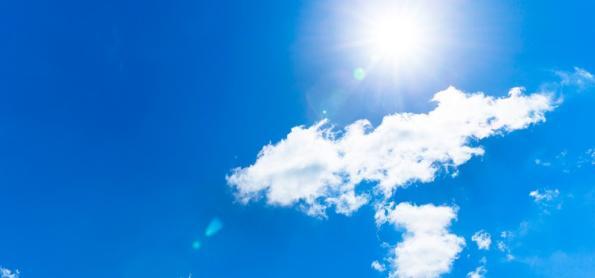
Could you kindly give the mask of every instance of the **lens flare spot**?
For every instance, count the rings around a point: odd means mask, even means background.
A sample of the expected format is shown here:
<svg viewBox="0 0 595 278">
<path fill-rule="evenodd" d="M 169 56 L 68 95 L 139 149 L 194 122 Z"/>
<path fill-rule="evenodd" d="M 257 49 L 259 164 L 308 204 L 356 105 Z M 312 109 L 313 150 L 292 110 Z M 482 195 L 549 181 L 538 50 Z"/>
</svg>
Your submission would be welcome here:
<svg viewBox="0 0 595 278">
<path fill-rule="evenodd" d="M 221 220 L 219 218 L 215 217 L 216 218 L 213 218 L 207 227 L 205 231 L 205 236 L 208 237 L 214 236 L 216 234 L 223 228 L 223 224 Z"/>
<path fill-rule="evenodd" d="M 363 68 L 359 67 L 353 70 L 353 76 L 356 80 L 360 81 L 366 78 L 366 72 Z"/>
<path fill-rule="evenodd" d="M 202 245 L 200 241 L 197 240 L 192 243 L 192 247 L 195 251 L 196 250 L 200 249 Z"/>
</svg>

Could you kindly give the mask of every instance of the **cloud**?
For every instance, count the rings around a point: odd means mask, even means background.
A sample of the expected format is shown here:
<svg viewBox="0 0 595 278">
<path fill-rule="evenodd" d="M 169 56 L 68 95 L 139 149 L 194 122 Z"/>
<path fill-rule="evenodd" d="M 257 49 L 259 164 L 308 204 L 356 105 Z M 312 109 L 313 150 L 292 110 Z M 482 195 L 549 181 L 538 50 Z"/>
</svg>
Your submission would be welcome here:
<svg viewBox="0 0 595 278">
<path fill-rule="evenodd" d="M 582 167 L 585 165 L 588 165 L 595 166 L 595 148 L 590 148 L 585 151 L 585 152 L 579 159 L 577 165 L 577 167 L 581 168 Z"/>
<path fill-rule="evenodd" d="M 552 201 L 559 196 L 559 190 L 557 189 L 546 189 L 544 190 L 536 190 L 529 192 L 529 196 L 533 198 L 536 203 L 550 202 Z"/>
<path fill-rule="evenodd" d="M 552 209 L 558 210 L 562 209 L 563 201 L 560 197 L 560 193 L 558 189 L 549 189 L 539 190 L 530 191 L 529 196 L 533 198 L 534 202 L 541 208 L 542 212 L 546 214 L 550 214 Z"/>
<path fill-rule="evenodd" d="M 385 266 L 376 260 L 372 262 L 371 267 L 375 270 L 379 272 L 383 272 L 387 270 L 386 269 Z"/>
<path fill-rule="evenodd" d="M 487 272 L 486 268 L 482 265 L 483 266 L 478 266 L 475 270 L 468 273 L 467 274 L 467 278 L 483 278 Z"/>
<path fill-rule="evenodd" d="M 595 76 L 589 72 L 579 67 L 575 67 L 573 72 L 557 71 L 556 74 L 560 79 L 560 85 L 565 86 L 574 86 L 581 90 L 585 89 L 595 84 Z"/>
<path fill-rule="evenodd" d="M 593 277 L 593 273 L 595 273 L 595 253 L 570 253 L 559 250 L 545 256 L 528 257 L 520 261 L 528 265 L 541 277 L 571 278 L 580 277 Z"/>
<path fill-rule="evenodd" d="M 6 268 L 0 267 L 0 278 L 19 278 L 20 274 L 18 270 L 14 271 L 10 271 L 12 270 Z"/>
<path fill-rule="evenodd" d="M 377 214 L 377 222 L 382 223 L 392 223 L 396 228 L 404 229 L 403 240 L 394 247 L 394 257 L 390 258 L 393 268 L 388 277 L 411 278 L 422 278 L 437 277 L 451 270 L 452 264 L 465 245 L 465 239 L 449 232 L 448 229 L 451 223 L 456 217 L 456 211 L 450 206 L 437 206 L 430 204 L 418 206 L 407 203 L 401 203 L 396 206 L 389 204 L 382 209 L 382 215 Z"/>
<path fill-rule="evenodd" d="M 324 215 L 328 207 L 334 207 L 338 213 L 349 214 L 376 197 L 382 199 L 388 199 L 397 188 L 406 186 L 413 182 L 432 182 L 439 171 L 453 169 L 475 156 L 480 156 L 485 152 L 476 142 L 488 137 L 526 128 L 532 124 L 545 121 L 544 114 L 554 108 L 555 104 L 550 94 L 540 93 L 525 95 L 522 88 L 512 88 L 507 97 L 494 98 L 481 93 L 466 93 L 452 87 L 435 94 L 432 100 L 438 105 L 428 113 L 400 113 L 385 116 L 380 124 L 374 128 L 368 120 L 359 120 L 349 125 L 343 130 L 337 130 L 324 120 L 309 127 L 299 126 L 292 128 L 286 138 L 277 143 L 264 146 L 258 155 L 255 163 L 247 167 L 234 169 L 232 173 L 226 177 L 228 184 L 234 188 L 237 198 L 244 203 L 264 198 L 268 204 L 283 206 L 299 205 L 309 215 Z M 358 186 L 363 183 L 373 184 L 372 190 L 365 191 Z"/>
<path fill-rule="evenodd" d="M 491 245 L 491 238 L 490 234 L 482 230 L 479 231 L 472 235 L 472 241 L 474 241 L 477 245 L 478 249 L 483 250 L 489 250 Z"/>
<path fill-rule="evenodd" d="M 591 148 L 587 150 L 586 153 L 591 159 L 591 164 L 594 165 L 595 165 L 595 149 Z"/>
<path fill-rule="evenodd" d="M 582 152 L 578 153 L 574 152 L 575 153 L 564 150 L 553 157 L 545 158 L 535 158 L 534 163 L 539 166 L 547 167 L 551 167 L 555 170 L 561 170 L 563 173 L 568 174 L 572 173 L 574 171 L 579 170 L 585 167 L 594 166 L 595 164 L 595 148 L 589 148 Z"/>
<path fill-rule="evenodd" d="M 512 255 L 511 251 L 507 244 L 503 241 L 499 241 L 498 240 L 497 245 L 498 250 L 504 253 L 507 261 L 511 261 L 515 259 L 514 255 Z"/>
</svg>

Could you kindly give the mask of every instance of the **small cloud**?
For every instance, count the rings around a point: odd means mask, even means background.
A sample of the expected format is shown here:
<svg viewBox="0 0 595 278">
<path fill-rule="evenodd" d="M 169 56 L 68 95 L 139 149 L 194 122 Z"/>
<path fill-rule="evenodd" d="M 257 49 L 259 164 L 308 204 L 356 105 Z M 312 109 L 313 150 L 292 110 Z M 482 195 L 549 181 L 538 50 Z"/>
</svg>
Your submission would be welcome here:
<svg viewBox="0 0 595 278">
<path fill-rule="evenodd" d="M 12 270 L 6 268 L 0 267 L 0 278 L 19 278 L 20 274 L 19 270 L 12 271 Z"/>
<path fill-rule="evenodd" d="M 583 90 L 595 84 L 595 78 L 593 74 L 589 72 L 584 69 L 577 67 L 575 67 L 573 72 L 557 71 L 556 74 L 560 79 L 560 84 L 563 86 L 576 86 L 579 90 Z"/>
<path fill-rule="evenodd" d="M 501 252 L 505 253 L 505 257 L 507 261 L 512 261 L 515 257 L 513 256 L 510 248 L 506 242 L 509 242 L 513 240 L 516 236 L 516 234 L 511 231 L 502 231 L 500 235 L 501 239 L 503 240 L 499 240 L 496 244 L 497 249 Z M 526 228 L 521 228 L 519 229 L 523 230 Z M 521 223 L 521 226 L 525 225 Z"/>
<path fill-rule="evenodd" d="M 552 165 L 551 162 L 546 161 L 539 159 L 535 159 L 534 162 L 536 165 L 545 166 L 543 167 L 548 167 Z"/>
<path fill-rule="evenodd" d="M 375 270 L 379 272 L 383 272 L 387 270 L 386 269 L 385 266 L 376 260 L 372 262 L 371 267 Z"/>
<path fill-rule="evenodd" d="M 530 192 L 529 195 L 533 198 L 536 203 L 550 202 L 552 201 L 559 196 L 559 190 L 557 189 L 547 189 L 545 190 L 535 190 Z"/>
<path fill-rule="evenodd" d="M 572 153 L 566 150 L 564 150 L 554 156 L 546 157 L 535 158 L 534 161 L 535 165 L 546 167 L 551 167 L 556 170 L 560 170 L 564 173 L 568 174 L 578 169 L 580 169 L 586 166 L 595 166 L 595 148 L 589 148 L 583 152 L 577 153 Z"/>
<path fill-rule="evenodd" d="M 590 148 L 590 149 L 587 150 L 586 153 L 591 159 L 591 164 L 594 165 L 595 165 L 595 149 Z"/>
<path fill-rule="evenodd" d="M 488 233 L 482 230 L 481 230 L 472 235 L 472 239 L 477 245 L 478 249 L 483 250 L 489 250 L 492 241 L 491 240 L 491 235 Z"/>
<path fill-rule="evenodd" d="M 503 231 L 500 233 L 500 237 L 503 238 L 508 238 L 512 236 L 512 232 L 510 231 Z"/>
<path fill-rule="evenodd" d="M 498 250 L 504 253 L 505 253 L 505 257 L 507 261 L 512 261 L 514 258 L 509 247 L 508 246 L 504 241 L 498 241 L 497 246 Z"/>
<path fill-rule="evenodd" d="M 499 251 L 504 252 L 508 250 L 508 248 L 506 244 L 502 241 L 498 241 L 497 246 L 498 250 L 501 250 Z"/>
<path fill-rule="evenodd" d="M 466 277 L 469 278 L 484 278 L 487 271 L 485 267 L 486 266 L 480 265 L 482 266 L 478 266 L 475 270 L 468 273 Z"/>
<path fill-rule="evenodd" d="M 579 159 L 577 166 L 579 168 L 583 167 L 585 165 L 595 166 L 595 148 L 588 148 L 584 153 Z"/>
<path fill-rule="evenodd" d="M 529 192 L 529 196 L 533 198 L 534 202 L 540 207 L 545 214 L 549 214 L 553 208 L 554 209 L 558 210 L 562 208 L 562 201 L 560 197 L 560 193 L 558 189 L 546 189 L 542 190 L 536 190 Z"/>
<path fill-rule="evenodd" d="M 456 217 L 456 210 L 448 206 L 437 206 L 430 204 L 418 206 L 407 203 L 401 203 L 392 209 L 387 209 L 385 220 L 404 230 L 403 241 L 397 244 L 394 250 L 394 257 L 390 259 L 393 266 L 390 277 L 408 278 L 437 277 L 450 271 L 454 261 L 465 246 L 465 239 L 449 232 L 448 229 L 451 223 Z"/>
</svg>

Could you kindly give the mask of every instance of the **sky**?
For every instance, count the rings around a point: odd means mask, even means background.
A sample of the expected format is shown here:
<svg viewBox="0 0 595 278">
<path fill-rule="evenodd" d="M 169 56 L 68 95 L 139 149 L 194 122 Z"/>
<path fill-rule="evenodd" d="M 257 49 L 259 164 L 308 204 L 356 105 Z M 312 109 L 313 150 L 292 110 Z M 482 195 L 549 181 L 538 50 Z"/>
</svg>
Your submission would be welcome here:
<svg viewBox="0 0 595 278">
<path fill-rule="evenodd" d="M 0 278 L 58 277 L 425 277 L 593 277 L 595 273 L 595 109 L 595 31 L 594 4 L 588 1 L 350 0 L 296 1 L 56 1 L 28 0 L 0 2 Z"/>
</svg>

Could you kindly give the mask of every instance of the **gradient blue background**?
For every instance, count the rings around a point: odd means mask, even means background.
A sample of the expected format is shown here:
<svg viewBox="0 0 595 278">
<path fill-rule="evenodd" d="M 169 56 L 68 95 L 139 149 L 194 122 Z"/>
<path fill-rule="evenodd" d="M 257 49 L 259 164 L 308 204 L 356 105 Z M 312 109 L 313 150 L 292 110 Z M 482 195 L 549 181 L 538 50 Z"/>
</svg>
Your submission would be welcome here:
<svg viewBox="0 0 595 278">
<path fill-rule="evenodd" d="M 232 168 L 251 164 L 262 145 L 282 139 L 292 126 L 316 122 L 323 108 L 339 126 L 364 117 L 376 122 L 388 112 L 425 112 L 433 107 L 428 101 L 433 93 L 451 84 L 467 91 L 482 90 L 493 95 L 504 95 L 511 86 L 523 85 L 535 91 L 543 81 L 556 81 L 553 70 L 571 70 L 575 66 L 595 71 L 595 2 L 583 1 L 484 1 L 461 13 L 483 29 L 474 30 L 498 46 L 453 57 L 444 73 L 407 88 L 407 94 L 394 93 L 373 100 L 360 88 L 343 88 L 328 72 L 350 72 L 357 64 L 323 53 L 324 46 L 312 45 L 308 32 L 321 18 L 315 1 L 31 1 L 0 2 L 0 265 L 21 271 L 23 277 L 187 277 L 191 272 L 194 277 L 381 277 L 386 275 L 372 270 L 369 263 L 386 255 L 382 242 L 396 243 L 399 232 L 374 228 L 372 208 L 366 207 L 349 217 L 330 214 L 327 220 L 311 218 L 293 208 L 275 208 L 259 203 L 246 206 L 236 203 L 224 179 Z M 586 90 L 568 95 L 561 107 L 549 115 L 545 124 L 482 142 L 487 154 L 462 166 L 459 177 L 439 176 L 435 183 L 409 187 L 395 196 L 397 201 L 458 205 L 460 210 L 452 231 L 467 238 L 467 247 L 447 277 L 462 277 L 486 255 L 489 277 L 586 277 L 595 272 L 594 166 L 575 167 L 587 149 L 595 147 L 595 91 Z M 510 245 L 519 260 L 506 262 L 501 251 L 478 252 L 469 237 L 482 228 L 496 236 L 502 230 L 518 231 L 523 220 L 532 227 Z M 545 215 L 527 194 L 537 188 L 559 188 L 564 208 Z M 225 225 L 218 234 L 205 240 L 203 231 L 213 217 L 219 217 Z M 330 95 L 312 99 L 312 87 L 345 92 L 337 102 Z M 568 259 L 547 261 L 556 251 L 568 254 Z M 536 166 L 534 159 L 552 160 L 552 167 Z M 194 239 L 204 241 L 200 250 L 192 249 Z"/>
</svg>

